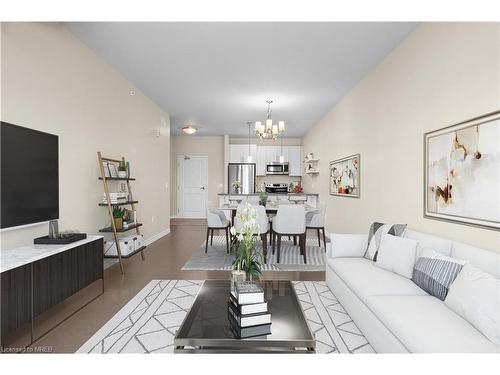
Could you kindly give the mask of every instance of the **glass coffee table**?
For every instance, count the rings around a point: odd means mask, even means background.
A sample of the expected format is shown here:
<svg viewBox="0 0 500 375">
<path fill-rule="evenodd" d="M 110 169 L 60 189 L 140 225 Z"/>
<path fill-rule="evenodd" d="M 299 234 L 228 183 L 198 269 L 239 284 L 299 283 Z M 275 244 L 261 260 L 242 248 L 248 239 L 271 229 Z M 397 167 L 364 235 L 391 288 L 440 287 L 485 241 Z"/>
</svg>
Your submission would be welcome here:
<svg viewBox="0 0 500 375">
<path fill-rule="evenodd" d="M 293 287 L 290 281 L 271 281 L 261 282 L 265 290 L 265 297 L 268 302 L 268 307 L 272 315 L 271 320 L 271 334 L 263 336 L 241 339 L 237 338 L 232 332 L 228 318 L 227 306 L 230 290 L 230 280 L 206 280 L 202 286 L 189 312 L 185 318 L 174 339 L 175 353 L 315 353 L 315 342 L 314 337 L 310 330 Z"/>
</svg>

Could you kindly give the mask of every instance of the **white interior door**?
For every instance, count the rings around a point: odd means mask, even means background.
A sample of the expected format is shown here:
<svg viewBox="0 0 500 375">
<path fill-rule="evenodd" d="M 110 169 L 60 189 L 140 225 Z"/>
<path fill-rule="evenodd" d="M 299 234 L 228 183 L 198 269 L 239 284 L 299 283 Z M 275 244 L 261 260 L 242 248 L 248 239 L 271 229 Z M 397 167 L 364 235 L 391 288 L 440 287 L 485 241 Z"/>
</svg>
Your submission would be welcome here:
<svg viewBox="0 0 500 375">
<path fill-rule="evenodd" d="M 208 192 L 208 156 L 195 156 L 179 155 L 177 158 L 177 194 L 177 213 L 179 217 L 188 218 L 206 218 L 206 212 Z"/>
</svg>

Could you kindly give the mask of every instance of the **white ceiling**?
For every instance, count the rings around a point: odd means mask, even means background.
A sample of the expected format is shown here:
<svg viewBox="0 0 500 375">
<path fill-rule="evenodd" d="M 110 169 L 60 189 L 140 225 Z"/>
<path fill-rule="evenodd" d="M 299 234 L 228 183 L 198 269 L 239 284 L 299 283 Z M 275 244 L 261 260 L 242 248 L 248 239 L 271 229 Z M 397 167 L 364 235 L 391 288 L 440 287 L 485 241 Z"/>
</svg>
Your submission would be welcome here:
<svg viewBox="0 0 500 375">
<path fill-rule="evenodd" d="M 179 128 L 187 123 L 194 123 L 200 127 L 199 135 L 245 135 L 249 132 L 245 122 L 265 119 L 266 99 L 273 99 L 273 119 L 287 121 L 287 137 L 301 136 L 398 44 L 417 24 L 412 23 L 152 23 L 90 22 L 86 23 L 67 23 L 73 33 L 105 60 L 114 66 L 129 80 L 171 115 L 172 133 L 179 134 Z"/>
</svg>

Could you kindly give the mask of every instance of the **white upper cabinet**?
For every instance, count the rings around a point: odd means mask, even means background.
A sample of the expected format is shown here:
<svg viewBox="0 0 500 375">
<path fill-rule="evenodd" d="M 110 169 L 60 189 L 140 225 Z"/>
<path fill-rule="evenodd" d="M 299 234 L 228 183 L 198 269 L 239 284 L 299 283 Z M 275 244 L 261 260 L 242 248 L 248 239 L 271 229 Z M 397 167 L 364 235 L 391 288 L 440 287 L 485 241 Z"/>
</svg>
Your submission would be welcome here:
<svg viewBox="0 0 500 375">
<path fill-rule="evenodd" d="M 288 152 L 289 172 L 289 176 L 302 176 L 302 147 L 300 146 L 288 146 Z"/>
<path fill-rule="evenodd" d="M 266 174 L 266 151 L 264 146 L 257 146 L 256 168 L 256 175 L 259 176 L 265 176 Z"/>
<path fill-rule="evenodd" d="M 283 162 L 289 162 L 289 147 L 291 146 L 286 146 L 280 147 L 282 146 L 277 146 L 277 152 L 276 161 L 280 161 L 279 157 L 281 156 L 285 157 L 284 158 Z"/>
<path fill-rule="evenodd" d="M 264 150 L 265 148 L 265 153 L 266 157 L 265 159 L 266 163 L 272 162 L 276 162 L 277 161 L 278 153 L 278 148 L 275 146 L 263 146 Z"/>
<path fill-rule="evenodd" d="M 229 163 L 246 163 L 249 153 L 249 148 L 248 144 L 229 144 Z M 254 144 L 250 144 L 250 155 L 252 158 L 252 162 L 256 163 L 257 155 L 257 146 Z"/>
<path fill-rule="evenodd" d="M 257 156 L 256 160 L 257 164 L 257 169 L 256 174 L 259 176 L 266 176 L 266 163 L 273 162 L 278 162 L 280 155 L 284 155 L 284 161 L 289 163 L 289 176 L 302 176 L 301 146 L 283 146 L 283 148 L 280 146 L 257 146 Z"/>
</svg>

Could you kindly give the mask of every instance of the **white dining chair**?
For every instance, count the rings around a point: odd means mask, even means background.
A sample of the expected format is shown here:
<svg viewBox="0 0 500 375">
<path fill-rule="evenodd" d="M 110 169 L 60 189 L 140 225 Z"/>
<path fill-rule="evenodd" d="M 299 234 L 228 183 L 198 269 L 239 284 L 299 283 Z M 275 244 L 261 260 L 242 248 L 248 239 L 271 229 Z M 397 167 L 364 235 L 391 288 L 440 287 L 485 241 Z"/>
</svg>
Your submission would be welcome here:
<svg viewBox="0 0 500 375">
<path fill-rule="evenodd" d="M 326 245 L 325 224 L 325 220 L 326 206 L 320 206 L 317 210 L 310 212 L 306 214 L 306 229 L 316 229 L 317 233 L 318 241 L 318 246 L 321 247 L 321 240 L 320 231 L 322 231 L 322 234 L 325 250 L 326 253 Z"/>
<path fill-rule="evenodd" d="M 226 241 L 227 253 L 229 253 L 229 233 L 230 221 L 226 217 L 222 210 L 211 208 L 207 208 L 207 221 L 208 225 L 207 229 L 206 242 L 205 253 L 207 253 L 208 247 L 209 233 L 210 235 L 210 245 L 213 246 L 213 234 L 214 230 L 225 230 Z"/>
<path fill-rule="evenodd" d="M 267 215 L 266 210 L 264 206 L 256 205 L 251 205 L 256 211 L 256 220 L 259 227 L 259 232 L 255 231 L 252 235 L 260 235 L 262 242 L 264 254 L 265 262 L 267 257 L 267 235 L 269 232 L 269 224 Z M 237 232 L 241 227 L 241 223 L 239 219 L 239 213 L 243 211 L 245 205 L 242 204 L 237 207 L 234 223 L 234 226 Z"/>
<path fill-rule="evenodd" d="M 259 204 L 260 199 L 258 195 L 251 195 L 247 197 L 247 202 L 254 206 Z"/>
<path fill-rule="evenodd" d="M 305 210 L 303 205 L 279 205 L 276 216 L 273 219 L 271 236 L 275 237 L 272 239 L 273 255 L 275 252 L 276 244 L 278 249 L 277 258 L 277 264 L 280 260 L 281 240 L 282 236 L 299 236 L 299 243 L 301 254 L 304 258 L 304 263 L 307 263 L 305 240 L 306 231 Z"/>
</svg>

